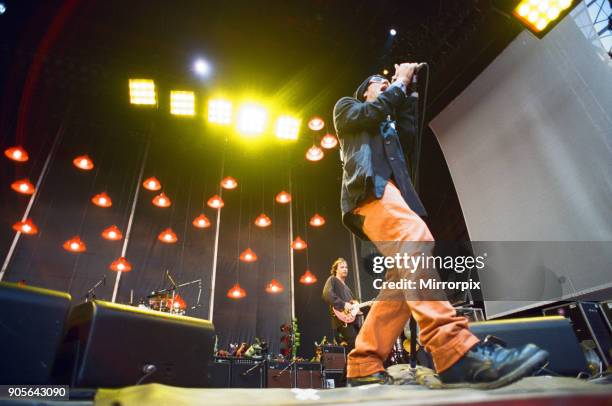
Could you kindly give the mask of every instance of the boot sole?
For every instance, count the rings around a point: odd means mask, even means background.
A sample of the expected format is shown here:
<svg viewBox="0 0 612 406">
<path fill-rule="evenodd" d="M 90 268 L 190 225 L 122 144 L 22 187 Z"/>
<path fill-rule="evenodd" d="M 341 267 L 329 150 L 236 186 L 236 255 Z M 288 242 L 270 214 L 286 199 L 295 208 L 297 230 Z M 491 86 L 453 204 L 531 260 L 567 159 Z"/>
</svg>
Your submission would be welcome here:
<svg viewBox="0 0 612 406">
<path fill-rule="evenodd" d="M 514 370 L 494 381 L 482 383 L 460 383 L 446 384 L 442 383 L 442 388 L 449 389 L 462 388 L 485 389 L 493 389 L 505 386 L 517 381 L 543 367 L 547 364 L 549 353 L 544 350 L 540 350 L 531 357 L 520 365 Z"/>
</svg>

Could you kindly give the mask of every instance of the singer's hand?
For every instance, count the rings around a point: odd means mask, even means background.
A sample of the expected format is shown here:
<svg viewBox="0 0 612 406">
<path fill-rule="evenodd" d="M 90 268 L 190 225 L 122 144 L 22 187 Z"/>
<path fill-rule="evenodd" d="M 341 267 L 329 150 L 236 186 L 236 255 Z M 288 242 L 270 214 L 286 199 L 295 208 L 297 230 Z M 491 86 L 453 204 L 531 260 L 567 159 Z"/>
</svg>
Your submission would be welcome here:
<svg viewBox="0 0 612 406">
<path fill-rule="evenodd" d="M 392 79 L 393 82 L 398 81 L 402 81 L 406 86 L 410 84 L 412 80 L 412 77 L 419 63 L 402 63 L 400 64 L 395 64 L 395 73 Z"/>
</svg>

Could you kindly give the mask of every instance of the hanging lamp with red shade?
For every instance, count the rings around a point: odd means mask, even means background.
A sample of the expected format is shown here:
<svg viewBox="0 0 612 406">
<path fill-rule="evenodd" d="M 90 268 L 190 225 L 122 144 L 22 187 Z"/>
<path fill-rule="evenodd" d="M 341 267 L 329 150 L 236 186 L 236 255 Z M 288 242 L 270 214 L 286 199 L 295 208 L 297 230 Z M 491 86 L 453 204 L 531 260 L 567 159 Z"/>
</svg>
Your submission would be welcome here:
<svg viewBox="0 0 612 406">
<path fill-rule="evenodd" d="M 304 274 L 301 275 L 299 281 L 301 283 L 307 285 L 313 284 L 317 282 L 317 278 L 316 277 L 311 271 L 307 269 Z"/>
<path fill-rule="evenodd" d="M 264 213 L 262 213 L 255 219 L 254 224 L 257 226 L 262 228 L 270 226 L 272 223 L 271 219 Z"/>
<path fill-rule="evenodd" d="M 227 297 L 233 299 L 241 299 L 247 296 L 247 294 L 245 290 L 238 284 L 240 283 L 236 283 L 233 287 L 229 289 L 227 293 Z"/>
<path fill-rule="evenodd" d="M 275 198 L 276 202 L 283 204 L 289 203 L 291 200 L 291 196 L 288 192 L 284 191 L 282 191 L 278 193 Z"/>
<path fill-rule="evenodd" d="M 99 207 L 106 208 L 108 208 L 112 206 L 112 201 L 110 197 L 104 192 L 97 194 L 91 198 L 92 203 Z"/>
<path fill-rule="evenodd" d="M 16 223 L 12 226 L 13 230 L 20 232 L 23 234 L 29 235 L 33 235 L 38 233 L 38 227 L 33 223 L 31 219 L 27 219 Z"/>
<path fill-rule="evenodd" d="M 101 232 L 102 237 L 108 240 L 113 241 L 117 241 L 122 239 L 122 233 L 119 228 L 115 225 L 111 225 L 111 226 L 103 230 L 102 234 Z"/>
<path fill-rule="evenodd" d="M 153 191 L 157 191 L 161 189 L 162 187 L 160 181 L 155 177 L 148 177 L 143 183 L 143 187 L 148 190 Z"/>
<path fill-rule="evenodd" d="M 171 228 L 167 228 L 158 235 L 158 240 L 164 243 L 168 244 L 172 244 L 178 242 L 178 238 L 176 234 Z"/>
<path fill-rule="evenodd" d="M 324 225 L 325 223 L 325 218 L 317 213 L 314 214 L 309 221 L 309 224 L 314 227 L 319 227 Z"/>
<path fill-rule="evenodd" d="M 33 184 L 28 180 L 30 179 L 23 179 L 15 181 L 11 184 L 11 188 L 15 191 L 21 194 L 27 195 L 31 195 L 35 192 L 35 188 Z"/>
<path fill-rule="evenodd" d="M 221 187 L 222 187 L 227 190 L 232 190 L 236 188 L 237 188 L 238 184 L 237 180 L 234 178 L 230 176 L 224 178 L 221 182 Z"/>
<path fill-rule="evenodd" d="M 119 272 L 129 272 L 132 270 L 132 266 L 125 257 L 121 257 L 112 262 L 109 268 L 114 271 Z"/>
<path fill-rule="evenodd" d="M 293 241 L 291 244 L 291 248 L 295 250 L 302 250 L 307 248 L 307 243 L 299 236 L 297 236 Z"/>
<path fill-rule="evenodd" d="M 333 149 L 338 143 L 338 139 L 332 134 L 326 133 L 321 139 L 320 144 L 322 148 L 327 149 Z"/>
<path fill-rule="evenodd" d="M 204 214 L 201 214 L 194 218 L 193 222 L 192 220 L 192 225 L 197 228 L 201 228 L 201 229 L 210 227 L 211 226 L 211 222 L 210 221 Z"/>
<path fill-rule="evenodd" d="M 81 240 L 79 236 L 75 236 L 70 239 L 64 242 L 63 247 L 66 250 L 70 252 L 78 253 L 85 252 L 86 250 L 86 244 Z"/>
<path fill-rule="evenodd" d="M 224 207 L 224 202 L 220 196 L 219 195 L 215 195 L 208 199 L 207 204 L 209 207 L 217 209 Z"/>
<path fill-rule="evenodd" d="M 78 156 L 72 160 L 75 167 L 82 170 L 88 171 L 93 169 L 94 165 L 93 161 L 89 156 L 85 154 L 85 155 Z"/>
<path fill-rule="evenodd" d="M 170 198 L 162 192 L 154 197 L 152 200 L 152 202 L 155 206 L 163 208 L 166 208 L 171 206 L 172 202 Z"/>
<path fill-rule="evenodd" d="M 275 279 L 272 279 L 269 284 L 267 284 L 265 289 L 267 293 L 275 294 L 280 293 L 284 290 L 284 288 L 282 284 Z"/>
<path fill-rule="evenodd" d="M 27 161 L 29 160 L 29 156 L 27 152 L 23 147 L 19 146 L 15 146 L 9 148 L 4 151 L 5 156 L 10 159 L 14 161 L 22 163 Z"/>
<path fill-rule="evenodd" d="M 257 261 L 258 258 L 255 252 L 250 248 L 246 248 L 240 255 L 239 258 L 241 261 L 246 262 L 248 263 Z"/>
</svg>

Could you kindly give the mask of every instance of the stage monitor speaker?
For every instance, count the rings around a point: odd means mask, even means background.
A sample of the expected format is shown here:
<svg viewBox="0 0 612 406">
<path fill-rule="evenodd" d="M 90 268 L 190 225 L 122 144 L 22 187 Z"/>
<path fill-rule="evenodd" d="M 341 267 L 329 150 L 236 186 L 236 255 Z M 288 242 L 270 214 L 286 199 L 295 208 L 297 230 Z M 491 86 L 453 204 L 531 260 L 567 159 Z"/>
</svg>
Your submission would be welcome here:
<svg viewBox="0 0 612 406">
<path fill-rule="evenodd" d="M 332 371 L 324 370 L 323 373 L 324 388 L 329 389 L 337 388 L 346 386 L 346 380 L 344 376 L 344 371 Z"/>
<path fill-rule="evenodd" d="M 231 366 L 232 362 L 230 358 L 224 357 L 215 357 L 209 364 L 209 387 L 216 388 L 230 388 L 231 382 Z"/>
<path fill-rule="evenodd" d="M 609 331 L 601 312 L 598 304 L 593 302 L 579 302 L 574 302 L 543 309 L 543 313 L 547 315 L 557 314 L 570 319 L 579 342 L 591 341 L 595 344 L 596 350 L 606 368 L 612 366 L 612 335 Z"/>
<path fill-rule="evenodd" d="M 214 327 L 210 321 L 96 300 L 78 305 L 70 313 L 67 332 L 58 359 L 55 373 L 58 383 L 70 383 L 72 387 L 95 388 L 113 388 L 134 385 L 138 383 L 159 383 L 187 387 L 208 387 L 208 365 L 212 355 L 214 343 Z"/>
<path fill-rule="evenodd" d="M 322 351 L 321 362 L 325 370 L 344 370 L 346 363 L 345 347 L 341 346 L 336 346 L 326 345 L 322 347 Z"/>
<path fill-rule="evenodd" d="M 608 301 L 606 301 L 599 303 L 600 309 L 608 327 L 609 332 L 612 334 L 612 300 Z"/>
<path fill-rule="evenodd" d="M 231 388 L 265 388 L 265 372 L 266 366 L 264 360 L 257 360 L 249 358 L 233 358 L 232 363 L 232 371 Z"/>
<path fill-rule="evenodd" d="M 311 388 L 318 389 L 322 388 L 322 365 L 319 363 L 303 362 L 299 362 L 295 364 L 296 374 L 296 388 Z"/>
<path fill-rule="evenodd" d="M 0 359 L 3 365 L 0 369 L 0 384 L 8 385 L 43 384 L 49 384 L 54 360 L 63 335 L 65 324 L 71 304 L 71 296 L 67 293 L 4 282 L 0 282 Z"/>
<path fill-rule="evenodd" d="M 291 388 L 295 387 L 295 372 L 292 364 L 285 362 L 281 362 L 271 361 L 268 366 L 267 375 L 267 388 Z"/>
<path fill-rule="evenodd" d="M 509 347 L 517 347 L 528 343 L 532 343 L 549 352 L 549 362 L 548 369 L 560 375 L 576 377 L 580 372 L 587 372 L 587 367 L 585 357 L 569 321 L 565 318 L 556 316 L 557 317 L 540 317 L 509 319 L 469 323 L 469 329 L 477 336 L 482 339 L 488 335 L 493 335 L 505 341 Z"/>
</svg>

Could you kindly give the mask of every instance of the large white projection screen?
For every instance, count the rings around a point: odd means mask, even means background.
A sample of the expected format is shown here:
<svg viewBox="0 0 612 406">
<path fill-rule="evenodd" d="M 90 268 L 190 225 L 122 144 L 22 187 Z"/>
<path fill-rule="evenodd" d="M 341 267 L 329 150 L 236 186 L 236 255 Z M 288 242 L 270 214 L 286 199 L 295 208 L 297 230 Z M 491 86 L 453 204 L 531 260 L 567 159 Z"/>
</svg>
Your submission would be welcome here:
<svg viewBox="0 0 612 406">
<path fill-rule="evenodd" d="M 596 48 L 583 36 L 572 17 L 567 17 L 541 41 L 526 31 L 520 34 L 477 79 L 430 123 L 445 156 L 455 185 L 472 241 L 533 241 L 531 252 L 503 252 L 507 256 L 498 262 L 490 254 L 491 266 L 498 270 L 494 279 L 480 273 L 483 292 L 507 290 L 504 300 L 484 299 L 489 319 L 543 304 L 547 301 L 519 294 L 540 285 L 552 286 L 565 299 L 612 287 L 612 142 L 612 64 L 609 57 Z M 563 251 L 562 261 L 540 256 L 542 245 L 536 242 L 555 242 L 544 247 Z M 575 255 L 569 255 L 572 242 L 577 242 Z M 543 277 L 542 268 L 552 278 Z M 521 255 L 519 261 L 508 256 Z"/>
</svg>

